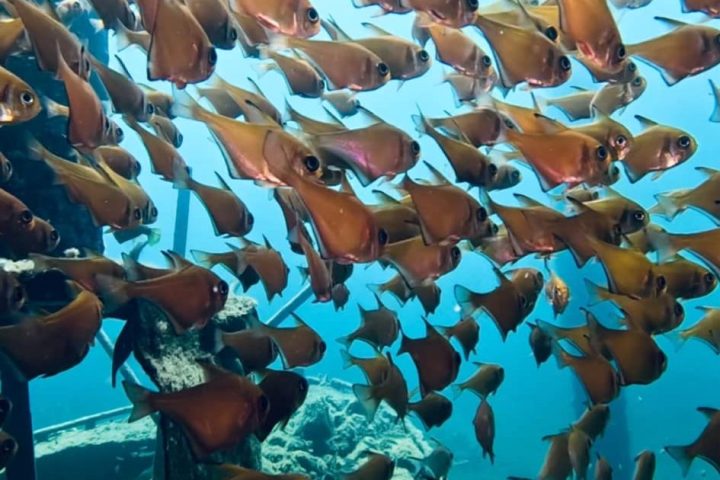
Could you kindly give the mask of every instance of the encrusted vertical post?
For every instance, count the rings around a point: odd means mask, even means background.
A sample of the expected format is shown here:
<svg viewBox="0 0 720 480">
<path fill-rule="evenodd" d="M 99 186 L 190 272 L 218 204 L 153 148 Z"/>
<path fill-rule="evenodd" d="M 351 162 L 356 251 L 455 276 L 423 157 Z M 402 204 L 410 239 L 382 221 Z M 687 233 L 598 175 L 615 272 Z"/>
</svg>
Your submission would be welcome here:
<svg viewBox="0 0 720 480">
<path fill-rule="evenodd" d="M 13 409 L 2 428 L 15 439 L 19 446 L 17 454 L 8 466 L 5 474 L 8 480 L 36 480 L 32 418 L 28 383 L 17 379 L 12 374 L 3 369 L 0 375 L 2 383 L 2 392 L 13 404 Z"/>
</svg>

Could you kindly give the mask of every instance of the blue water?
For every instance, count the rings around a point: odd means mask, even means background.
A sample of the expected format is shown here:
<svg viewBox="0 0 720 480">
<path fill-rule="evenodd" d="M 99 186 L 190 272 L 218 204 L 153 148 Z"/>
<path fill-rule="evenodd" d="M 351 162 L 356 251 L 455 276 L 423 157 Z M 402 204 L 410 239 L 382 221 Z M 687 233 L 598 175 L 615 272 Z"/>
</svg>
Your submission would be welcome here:
<svg viewBox="0 0 720 480">
<path fill-rule="evenodd" d="M 481 340 L 474 361 L 500 363 L 506 369 L 505 382 L 491 401 L 496 419 L 495 466 L 482 457 L 470 424 L 479 400 L 467 393 L 455 401 L 455 412 L 450 422 L 430 434 L 454 449 L 459 464 L 451 477 L 500 479 L 510 475 L 534 476 L 543 460 L 547 446 L 540 438 L 565 428 L 579 416 L 584 399 L 570 370 L 559 370 L 552 360 L 538 369 L 528 346 L 529 327 L 522 326 L 503 343 L 491 320 L 480 316 Z M 720 407 L 718 358 L 700 342 L 689 342 L 679 353 L 664 337 L 657 342 L 669 356 L 669 370 L 652 386 L 623 388 L 620 398 L 612 404 L 613 418 L 598 451 L 612 458 L 617 478 L 630 478 L 632 456 L 646 448 L 658 453 L 657 479 L 667 480 L 681 478 L 677 464 L 660 450 L 664 445 L 688 443 L 703 428 L 705 420 L 695 409 L 699 406 Z M 637 61 L 649 84 L 646 93 L 623 112 L 614 114 L 635 134 L 643 130 L 633 115 L 639 114 L 689 131 L 698 139 L 699 150 L 691 160 L 654 181 L 649 176 L 632 186 L 624 179 L 613 187 L 649 208 L 654 204 L 653 194 L 699 184 L 704 178 L 693 170 L 698 165 L 720 168 L 716 152 L 720 151 L 720 126 L 708 121 L 714 105 L 707 79 L 717 77 L 717 70 L 691 78 L 669 89 L 655 70 Z M 120 389 L 110 388 L 110 360 L 97 345 L 80 366 L 58 377 L 32 382 L 35 427 L 38 428 L 129 403 Z M 296 312 L 328 340 L 329 350 L 321 363 L 305 371 L 310 375 L 324 374 L 358 383 L 364 381 L 358 369 L 342 370 L 337 343 L 330 341 L 353 330 L 360 323 L 356 303 L 371 308 L 375 302 L 365 284 L 386 281 L 395 273 L 375 266 L 359 266 L 348 283 L 352 298 L 344 311 L 336 313 L 331 304 L 306 303 Z M 444 67 L 436 61 L 429 74 L 406 83 L 399 91 L 396 81 L 377 91 L 360 94 L 361 103 L 389 122 L 417 136 L 410 116 L 419 104 L 427 115 L 442 115 L 444 110 L 456 110 L 449 85 L 441 85 Z M 268 303 L 259 284 L 247 292 L 258 299 L 260 318 L 268 318 L 303 286 L 297 268 L 305 259 L 289 252 L 279 209 L 265 190 L 248 181 L 230 181 L 231 186 L 255 214 L 256 226 L 248 238 L 259 241 L 264 234 L 283 254 L 291 269 L 290 282 L 284 296 Z M 144 163 L 140 181 L 153 198 L 161 213 L 157 225 L 163 232 L 161 243 L 143 253 L 142 262 L 162 264 L 161 250 L 172 248 L 177 191 L 168 183 L 151 174 L 145 150 L 137 136 L 130 129 L 122 145 Z M 452 291 L 458 283 L 480 292 L 493 289 L 495 280 L 484 257 L 466 253 L 459 268 L 438 282 L 443 291 L 442 304 L 431 318 L 433 324 L 448 325 L 458 320 Z M 228 178 L 224 162 L 203 123 L 176 119 L 186 139 L 180 151 L 199 181 L 215 185 L 214 170 Z M 679 1 L 657 1 L 645 8 L 618 14 L 624 43 L 633 43 L 667 32 L 667 26 L 653 19 L 656 14 L 690 21 L 704 21 L 706 17 L 681 14 Z M 322 17 L 331 14 L 350 35 L 368 35 L 360 21 L 372 21 L 396 34 L 410 38 L 412 15 L 373 18 L 374 9 L 355 10 L 349 0 L 314 0 Z M 567 252 L 557 255 L 552 265 L 572 287 L 573 302 L 561 321 L 569 326 L 583 322 L 578 309 L 586 303 L 582 279 L 587 276 L 601 282 L 604 276 L 595 261 L 579 272 Z M 225 239 L 215 237 L 209 218 L 201 204 L 193 197 L 190 210 L 188 248 L 223 252 Z M 220 51 L 218 73 L 230 82 L 249 88 L 246 76 L 256 78 L 251 64 L 257 60 L 244 60 L 238 48 L 231 52 Z M 398 311 L 405 332 L 412 337 L 424 334 L 419 303 L 411 302 L 402 308 L 389 296 L 383 297 L 388 306 Z M 493 195 L 499 203 L 514 204 L 512 192 L 522 192 L 547 203 L 534 175 L 523 167 L 524 181 L 516 188 Z M 288 94 L 284 79 L 273 71 L 259 79 L 260 86 L 277 107 L 282 106 Z M 704 230 L 715 226 L 707 218 L 688 210 L 673 221 L 669 230 L 679 232 Z M 571 93 L 571 86 L 596 88 L 583 68 L 574 62 L 572 79 L 565 86 L 537 92 L 546 98 Z M 451 176 L 452 171 L 436 144 L 426 136 L 422 138 L 423 157 Z M 136 79 L 145 79 L 146 59 L 140 50 L 130 49 L 120 54 Z M 324 118 L 319 101 L 292 97 L 289 101 L 303 114 Z M 693 307 L 697 305 L 718 305 L 717 293 L 685 304 L 687 327 L 701 316 Z M 416 371 L 407 354 L 396 358 L 412 389 L 417 386 Z M 720 478 L 712 468 L 700 461 L 694 463 L 689 478 Z M 530 106 L 530 94 L 522 88 L 506 97 L 509 102 Z M 552 319 L 551 310 L 543 297 L 530 318 Z M 123 249 L 107 236 L 107 255 L 118 260 Z M 464 379 L 475 370 L 471 363 L 463 363 L 458 379 Z M 534 258 L 525 258 L 516 265 L 543 268 Z M 107 321 L 104 328 L 114 337 L 120 322 Z M 347 120 L 347 126 L 361 126 L 365 120 L 359 116 Z M 466 31 L 487 49 L 485 41 L 472 28 Z M 417 178 L 427 174 L 420 164 L 410 173 Z M 359 356 L 370 352 L 358 344 L 351 351 Z M 559 111 L 550 109 L 548 115 L 566 121 Z M 370 203 L 369 189 L 360 196 Z M 166 84 L 158 83 L 155 88 L 168 89 Z M 222 269 L 216 271 L 231 280 Z M 652 219 L 665 226 L 661 218 Z"/>
</svg>

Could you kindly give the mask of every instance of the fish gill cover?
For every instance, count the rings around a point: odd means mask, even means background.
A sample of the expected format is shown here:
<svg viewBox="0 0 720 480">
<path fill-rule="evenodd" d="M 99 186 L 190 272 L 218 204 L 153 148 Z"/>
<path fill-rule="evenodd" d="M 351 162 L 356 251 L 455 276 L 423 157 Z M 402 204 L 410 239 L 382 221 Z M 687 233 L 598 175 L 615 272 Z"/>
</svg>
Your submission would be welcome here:
<svg viewBox="0 0 720 480">
<path fill-rule="evenodd" d="M 717 277 L 720 272 L 720 178 L 714 157 L 720 97 L 712 75 L 720 57 L 720 4 L 716 1 L 333 0 L 63 0 L 56 3 L 7 0 L 0 28 L 1 71 L 0 240 L 3 256 L 24 264 L 3 263 L 0 336 L 4 397 L 0 401 L 0 421 L 12 428 L 12 383 L 30 381 L 35 427 L 47 426 L 132 402 L 132 422 L 158 412 L 157 478 L 304 478 L 322 473 L 329 478 L 453 478 L 588 478 L 717 478 L 720 461 L 720 406 L 713 369 L 720 347 Z M 271 434 L 303 415 L 318 376 L 352 381 L 355 402 L 347 406 L 362 452 L 335 449 L 330 441 L 273 440 Z M 398 422 L 388 437 L 403 439 L 403 425 L 413 423 L 444 444 L 417 460 L 418 433 L 411 427 L 405 434 L 415 451 L 368 440 Z M 0 467 L 13 474 L 13 457 L 33 448 L 0 430 Z M 284 324 L 267 324 L 272 315 L 303 290 L 314 300 L 297 308 Z M 98 331 L 115 341 L 111 360 L 93 344 Z M 334 439 L 332 421 L 320 428 L 290 429 Z M 182 233 L 186 224 L 188 251 L 173 252 L 172 238 Z M 143 372 L 148 389 L 131 380 L 127 365 Z M 258 462 L 264 441 L 275 457 Z M 192 193 L 189 212 L 177 207 Z M 280 449 L 293 461 L 276 461 Z"/>
</svg>

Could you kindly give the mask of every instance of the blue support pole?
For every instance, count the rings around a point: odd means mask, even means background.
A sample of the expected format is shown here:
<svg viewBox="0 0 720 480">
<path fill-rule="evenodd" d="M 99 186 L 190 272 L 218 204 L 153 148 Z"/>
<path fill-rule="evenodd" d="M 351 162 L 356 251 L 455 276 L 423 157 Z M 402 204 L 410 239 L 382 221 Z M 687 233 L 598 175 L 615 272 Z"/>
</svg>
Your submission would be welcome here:
<svg viewBox="0 0 720 480">
<path fill-rule="evenodd" d="M 177 190 L 178 192 L 174 234 L 173 239 L 173 251 L 181 256 L 185 255 L 187 248 L 188 226 L 189 220 L 190 198 L 190 191 L 186 189 Z"/>
</svg>

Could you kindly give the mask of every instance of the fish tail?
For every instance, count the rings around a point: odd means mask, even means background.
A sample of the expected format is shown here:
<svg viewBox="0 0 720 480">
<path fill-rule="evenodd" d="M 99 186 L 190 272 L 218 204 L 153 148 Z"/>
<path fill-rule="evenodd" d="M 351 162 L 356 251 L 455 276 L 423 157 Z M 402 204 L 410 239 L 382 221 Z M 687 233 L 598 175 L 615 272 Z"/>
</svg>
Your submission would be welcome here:
<svg viewBox="0 0 720 480">
<path fill-rule="evenodd" d="M 336 342 L 340 343 L 342 345 L 347 348 L 349 348 L 353 340 L 352 336 L 351 335 L 347 335 L 347 336 L 340 337 L 336 339 Z"/>
<path fill-rule="evenodd" d="M 367 385 L 355 384 L 352 388 L 357 399 L 361 404 L 365 412 L 367 420 L 371 422 L 374 418 L 380 403 L 380 400 L 373 395 L 373 387 Z"/>
<path fill-rule="evenodd" d="M 136 259 L 125 253 L 123 253 L 122 256 L 123 266 L 125 270 L 126 274 L 128 280 L 133 281 L 137 281 L 141 279 L 141 275 L 139 272 L 140 267 L 140 263 Z"/>
<path fill-rule="evenodd" d="M 647 211 L 652 214 L 660 214 L 664 216 L 669 220 L 672 220 L 683 208 L 679 201 L 678 197 L 672 192 L 668 193 L 661 193 L 656 195 L 655 197 L 658 203 L 649 210 Z"/>
<path fill-rule="evenodd" d="M 179 158 L 175 158 L 172 165 L 173 175 L 173 187 L 178 190 L 191 189 L 191 185 L 192 179 L 190 175 L 190 170 L 188 166 L 181 160 Z"/>
<path fill-rule="evenodd" d="M 714 99 L 714 108 L 711 116 L 709 121 L 716 123 L 720 122 L 720 91 L 715 83 L 712 79 L 709 79 L 711 89 Z"/>
<path fill-rule="evenodd" d="M 185 90 L 178 89 L 174 85 L 172 91 L 174 100 L 170 110 L 172 115 L 176 117 L 180 117 L 192 119 L 197 119 L 202 113 L 203 109 L 195 99 Z"/>
<path fill-rule="evenodd" d="M 589 305 L 593 305 L 601 302 L 606 300 L 604 293 L 604 289 L 590 280 L 586 278 L 584 280 L 586 289 L 589 297 Z"/>
<path fill-rule="evenodd" d="M 157 244 L 161 240 L 162 232 L 160 228 L 150 228 L 147 234 L 148 240 L 147 238 L 147 243 L 149 246 L 153 246 Z"/>
<path fill-rule="evenodd" d="M 276 70 L 280 67 L 272 60 L 267 60 L 262 62 L 254 64 L 253 67 L 259 78 L 261 78 L 266 74 L 271 71 Z"/>
<path fill-rule="evenodd" d="M 129 47 L 134 43 L 130 37 L 128 29 L 119 21 L 114 24 L 115 34 L 116 48 L 119 53 Z"/>
<path fill-rule="evenodd" d="M 676 352 L 680 350 L 683 346 L 687 340 L 687 336 L 681 331 L 674 330 L 669 332 L 665 333 L 664 337 L 672 344 Z"/>
<path fill-rule="evenodd" d="M 451 387 L 452 394 L 453 396 L 453 400 L 455 400 L 460 397 L 464 390 L 462 386 L 459 384 L 453 384 Z"/>
<path fill-rule="evenodd" d="M 204 268 L 209 269 L 213 267 L 215 263 L 212 260 L 212 255 L 211 253 L 199 250 L 189 250 L 192 256 L 196 263 Z"/>
<path fill-rule="evenodd" d="M 534 92 L 531 92 L 532 99 L 534 108 L 538 113 L 542 113 L 549 108 L 549 104 L 548 99 L 535 94 Z"/>
<path fill-rule="evenodd" d="M 658 253 L 658 260 L 661 262 L 668 260 L 677 254 L 678 249 L 674 244 L 670 235 L 664 231 L 657 231 L 654 229 L 648 229 L 647 233 L 650 244 L 653 245 Z"/>
<path fill-rule="evenodd" d="M 128 422 L 133 422 L 143 418 L 151 414 L 156 410 L 149 404 L 150 391 L 139 385 L 128 381 L 123 381 L 123 387 L 129 400 L 133 403 L 133 408 Z"/>
<path fill-rule="evenodd" d="M 345 349 L 341 349 L 340 352 L 341 357 L 343 362 L 343 368 L 346 369 L 350 368 L 353 364 L 352 357 L 349 352 Z"/>
<path fill-rule="evenodd" d="M 454 290 L 455 298 L 458 304 L 461 308 L 463 315 L 467 316 L 472 314 L 475 310 L 472 300 L 473 292 L 466 288 L 460 285 L 456 285 Z"/>
<path fill-rule="evenodd" d="M 67 117 L 69 112 L 67 107 L 55 101 L 48 97 L 43 97 L 42 103 L 45 110 L 48 118 L 61 117 Z"/>
<path fill-rule="evenodd" d="M 411 118 L 415 126 L 417 132 L 424 135 L 429 135 L 433 129 L 432 125 L 425 116 L 422 112 L 418 106 L 418 114 L 411 115 Z"/>
<path fill-rule="evenodd" d="M 683 477 L 687 477 L 692 461 L 694 458 L 689 452 L 689 446 L 667 446 L 663 448 L 678 464 L 681 468 Z"/>
<path fill-rule="evenodd" d="M 553 356 L 556 360 L 558 368 L 562 369 L 568 366 L 567 355 L 568 355 L 562 348 L 557 340 L 553 338 L 551 345 L 552 352 Z"/>
</svg>

